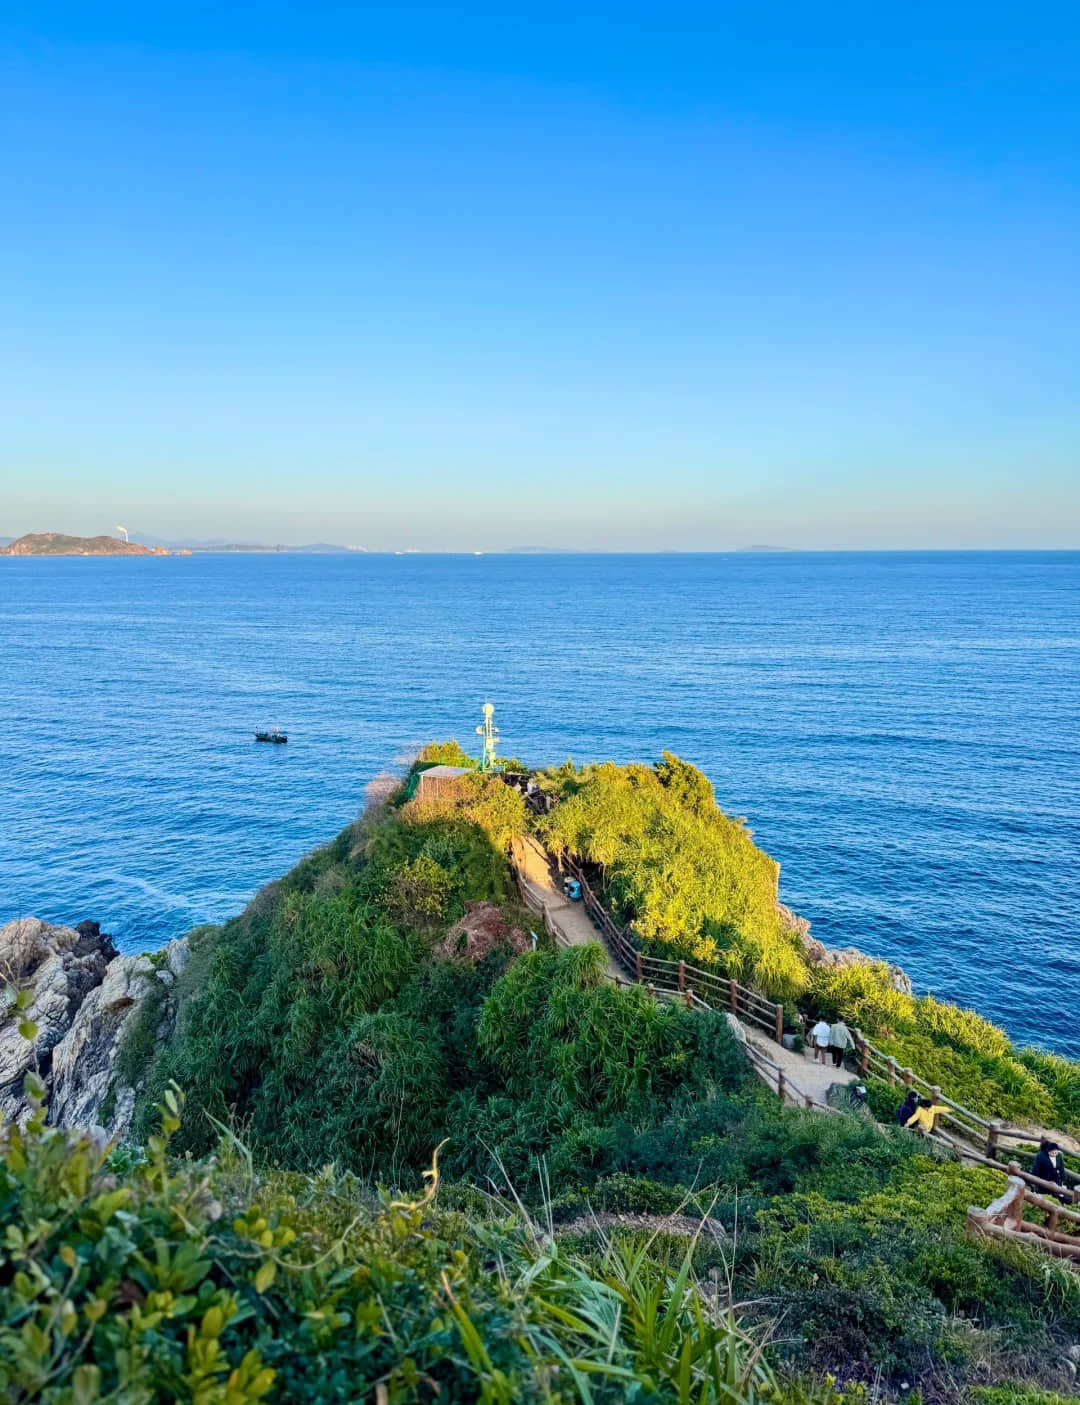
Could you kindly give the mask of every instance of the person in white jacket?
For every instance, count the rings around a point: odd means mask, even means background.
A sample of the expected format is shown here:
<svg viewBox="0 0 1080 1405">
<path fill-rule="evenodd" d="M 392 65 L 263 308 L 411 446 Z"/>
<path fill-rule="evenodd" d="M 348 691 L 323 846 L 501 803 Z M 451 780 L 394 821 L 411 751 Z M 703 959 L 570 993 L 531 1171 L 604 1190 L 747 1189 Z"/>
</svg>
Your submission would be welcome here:
<svg viewBox="0 0 1080 1405">
<path fill-rule="evenodd" d="M 830 1044 L 831 1027 L 828 1022 L 820 1018 L 811 1030 L 811 1041 L 815 1058 L 822 1063 L 827 1063 L 828 1059 Z"/>
</svg>

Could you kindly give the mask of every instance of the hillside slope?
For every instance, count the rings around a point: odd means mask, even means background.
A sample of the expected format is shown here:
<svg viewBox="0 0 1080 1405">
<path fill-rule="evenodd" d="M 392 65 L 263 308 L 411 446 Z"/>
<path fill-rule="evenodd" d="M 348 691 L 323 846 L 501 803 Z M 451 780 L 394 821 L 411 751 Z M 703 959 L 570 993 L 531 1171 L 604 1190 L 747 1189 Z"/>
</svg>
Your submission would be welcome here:
<svg viewBox="0 0 1080 1405">
<path fill-rule="evenodd" d="M 0 554 L 15 556 L 57 556 L 149 555 L 159 553 L 143 545 L 104 535 L 89 537 L 73 536 L 52 532 L 26 534 L 0 549 Z"/>
<path fill-rule="evenodd" d="M 865 1399 L 976 1405 L 1062 1405 L 1080 1359 L 1080 1275 L 1049 1256 L 969 1236 L 965 1213 L 997 1197 L 1005 1181 L 997 1171 L 964 1167 L 914 1135 L 854 1109 L 825 1113 L 784 1108 L 749 1073 L 723 1015 L 658 1002 L 644 989 L 611 986 L 597 945 L 555 950 L 518 902 L 505 856 L 527 820 L 521 796 L 497 778 L 474 773 L 408 801 L 408 785 L 260 894 L 234 921 L 194 933 L 173 991 L 174 1033 L 144 1072 L 138 1118 L 144 1143 L 103 1154 L 32 1123 L 0 1134 L 0 1394 L 13 1401 L 276 1402 L 699 1402 L 703 1405 L 859 1405 Z M 764 899 L 745 905 L 730 886 L 715 897 L 732 915 L 732 939 L 776 938 Z M 664 774 L 708 824 L 707 801 L 694 777 L 668 764 Z M 756 895 L 771 881 L 736 833 L 729 844 Z M 47 1091 L 31 1074 L 31 1099 Z M 455 760 L 443 745 L 429 759 Z"/>
</svg>

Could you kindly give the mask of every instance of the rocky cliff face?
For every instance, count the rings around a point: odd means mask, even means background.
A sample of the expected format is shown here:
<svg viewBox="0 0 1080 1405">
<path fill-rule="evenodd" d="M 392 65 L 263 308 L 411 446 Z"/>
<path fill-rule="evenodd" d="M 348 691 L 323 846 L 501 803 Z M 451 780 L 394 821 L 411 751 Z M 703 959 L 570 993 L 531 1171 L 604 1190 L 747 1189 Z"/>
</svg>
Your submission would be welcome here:
<svg viewBox="0 0 1080 1405">
<path fill-rule="evenodd" d="M 778 904 L 779 910 L 785 924 L 797 937 L 811 966 L 836 966 L 840 967 L 864 964 L 882 964 L 886 966 L 891 987 L 902 994 L 911 995 L 913 991 L 911 980 L 900 966 L 886 962 L 876 963 L 874 958 L 856 947 L 830 948 L 810 935 L 810 922 L 782 904 Z"/>
<path fill-rule="evenodd" d="M 111 1137 L 124 1136 L 130 1128 L 135 1099 L 148 1055 L 159 1040 L 167 1037 L 174 1013 L 173 988 L 188 956 L 187 940 L 175 941 L 155 956 L 118 956 L 110 938 L 89 922 L 74 930 L 28 918 L 0 927 L 0 981 L 32 993 L 23 1015 L 39 1027 L 32 1045 L 22 1038 L 9 1001 L 0 1000 L 0 1117 L 17 1118 L 27 1110 L 21 1084 L 27 1071 L 35 1068 L 49 1089 L 49 1120 L 53 1125 L 103 1129 Z"/>
</svg>

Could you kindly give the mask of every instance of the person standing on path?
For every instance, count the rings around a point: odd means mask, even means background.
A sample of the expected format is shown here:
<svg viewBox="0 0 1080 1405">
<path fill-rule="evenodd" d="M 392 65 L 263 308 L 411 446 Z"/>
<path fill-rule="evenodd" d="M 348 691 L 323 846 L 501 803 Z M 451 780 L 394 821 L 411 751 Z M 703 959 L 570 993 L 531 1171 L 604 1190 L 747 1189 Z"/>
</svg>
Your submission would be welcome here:
<svg viewBox="0 0 1080 1405">
<path fill-rule="evenodd" d="M 811 1030 L 811 1040 L 814 1051 L 815 1057 L 821 1063 L 826 1063 L 830 1044 L 831 1026 L 822 1018 L 820 1018 Z"/>
<path fill-rule="evenodd" d="M 849 1049 L 853 1049 L 855 1045 L 854 1039 L 850 1031 L 842 1019 L 838 1018 L 831 1026 L 829 1042 L 833 1065 L 838 1068 L 842 1066 L 845 1055 Z"/>
</svg>

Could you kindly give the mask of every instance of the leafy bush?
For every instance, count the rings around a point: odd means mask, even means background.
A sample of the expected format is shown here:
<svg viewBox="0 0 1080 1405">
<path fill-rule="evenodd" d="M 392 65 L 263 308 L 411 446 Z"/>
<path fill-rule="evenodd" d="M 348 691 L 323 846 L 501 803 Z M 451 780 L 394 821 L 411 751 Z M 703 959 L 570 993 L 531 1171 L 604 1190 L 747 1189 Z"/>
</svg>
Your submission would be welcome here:
<svg viewBox="0 0 1080 1405">
<path fill-rule="evenodd" d="M 780 1311 L 806 1344 L 809 1359 L 817 1369 L 859 1368 L 917 1375 L 936 1358 L 960 1364 L 972 1345 L 969 1333 L 1006 1327 L 1018 1374 L 1039 1353 L 1050 1363 L 1080 1327 L 1080 1284 L 1074 1274 L 1035 1252 L 973 1240 L 963 1232 L 967 1206 L 986 1203 L 1000 1192 L 1001 1177 L 992 1171 L 967 1169 L 955 1163 L 914 1156 L 897 1165 L 881 1189 L 844 1205 L 816 1191 L 789 1194 L 758 1214 L 751 1279 L 770 1311 Z M 1001 1353 L 999 1370 L 1005 1367 L 1009 1352 Z"/>
<path fill-rule="evenodd" d="M 457 884 L 453 875 L 428 853 L 424 853 L 402 865 L 393 876 L 387 896 L 387 912 L 396 923 L 423 931 L 435 931 L 448 912 Z"/>
<path fill-rule="evenodd" d="M 739 1056 L 722 1016 L 693 1014 L 678 1005 L 661 1005 L 639 987 L 621 990 L 602 981 L 605 959 L 600 946 L 589 945 L 561 951 L 528 953 L 513 964 L 487 997 L 478 1027 L 479 1046 L 498 1071 L 508 1092 L 519 1099 L 541 1094 L 587 1110 L 602 1118 L 640 1115 L 681 1087 L 700 1086 L 708 1080 L 739 1077 Z"/>
<path fill-rule="evenodd" d="M 754 844 L 742 821 L 725 816 L 716 805 L 708 780 L 696 769 L 667 752 L 657 767 L 598 765 L 576 772 L 547 772 L 543 784 L 563 799 L 540 823 L 540 832 L 553 850 L 565 850 L 602 869 L 614 911 L 647 940 L 661 944 L 667 954 L 713 964 L 779 998 L 790 999 L 807 987 L 807 969 L 796 939 L 783 922 L 777 904 L 778 865 Z"/>
<path fill-rule="evenodd" d="M 435 1172 L 426 1194 L 414 1201 L 366 1197 L 352 1180 L 329 1169 L 315 1177 L 255 1172 L 240 1144 L 227 1143 L 219 1160 L 169 1166 L 166 1141 L 178 1128 L 179 1099 L 171 1090 L 144 1162 L 117 1175 L 88 1141 L 45 1129 L 40 1110 L 25 1129 L 9 1125 L 0 1139 L 0 1390 L 8 1404 L 242 1405 L 246 1402 L 422 1401 L 614 1405 L 623 1399 L 693 1401 L 698 1405 L 843 1404 L 831 1384 L 799 1383 L 789 1395 L 731 1312 L 715 1313 L 697 1289 L 688 1252 L 673 1271 L 610 1243 L 596 1267 L 541 1239 L 528 1220 L 475 1220 L 437 1210 Z"/>
</svg>

